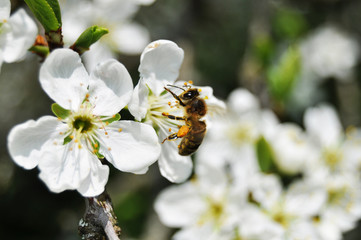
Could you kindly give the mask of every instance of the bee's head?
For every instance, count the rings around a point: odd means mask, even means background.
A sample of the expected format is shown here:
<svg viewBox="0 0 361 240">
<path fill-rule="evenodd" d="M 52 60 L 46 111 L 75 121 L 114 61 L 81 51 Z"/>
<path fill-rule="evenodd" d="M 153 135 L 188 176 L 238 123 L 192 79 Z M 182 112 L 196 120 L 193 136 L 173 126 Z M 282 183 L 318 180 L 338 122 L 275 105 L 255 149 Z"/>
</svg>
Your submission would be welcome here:
<svg viewBox="0 0 361 240">
<path fill-rule="evenodd" d="M 180 99 L 186 102 L 191 100 L 199 96 L 199 92 L 197 88 L 191 88 L 187 90 L 180 94 L 179 97 Z"/>
</svg>

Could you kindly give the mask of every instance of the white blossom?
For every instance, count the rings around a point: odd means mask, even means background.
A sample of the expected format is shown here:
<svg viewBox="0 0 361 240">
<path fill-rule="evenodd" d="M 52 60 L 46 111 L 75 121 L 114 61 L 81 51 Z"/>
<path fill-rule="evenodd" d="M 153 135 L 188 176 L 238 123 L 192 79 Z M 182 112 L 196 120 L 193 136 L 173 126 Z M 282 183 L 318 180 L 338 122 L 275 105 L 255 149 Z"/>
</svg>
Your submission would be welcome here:
<svg viewBox="0 0 361 240">
<path fill-rule="evenodd" d="M 0 68 L 3 62 L 11 63 L 22 60 L 25 56 L 28 49 L 31 47 L 35 40 L 38 30 L 36 25 L 32 18 L 28 16 L 24 9 L 20 9 L 18 10 L 10 16 L 10 0 L 0 0 Z"/>
<path fill-rule="evenodd" d="M 118 121 L 118 112 L 130 101 L 133 85 L 129 74 L 122 64 L 112 59 L 100 63 L 90 75 L 86 72 L 78 54 L 68 49 L 59 49 L 52 52 L 43 64 L 40 70 L 40 82 L 43 89 L 56 103 L 52 108 L 58 117 L 48 116 L 42 117 L 36 121 L 30 120 L 13 128 L 10 132 L 8 138 L 8 147 L 10 154 L 15 162 L 26 169 L 31 169 L 38 166 L 40 170 L 39 176 L 53 192 L 59 192 L 69 189 L 76 189 L 84 196 L 93 196 L 101 194 L 108 179 L 109 171 L 108 166 L 102 164 L 98 157 L 104 158 L 119 170 L 134 173 L 145 173 L 150 165 L 157 160 L 160 150 L 155 131 L 148 125 L 131 121 Z"/>
<path fill-rule="evenodd" d="M 177 85 L 175 82 L 179 74 L 179 70 L 183 60 L 184 51 L 173 42 L 166 40 L 158 40 L 149 44 L 142 53 L 139 67 L 140 79 L 134 90 L 131 101 L 128 106 L 131 113 L 136 120 L 148 123 L 155 127 L 158 131 L 159 141 L 161 142 L 171 134 L 177 132 L 180 125 L 184 125 L 184 121 L 178 121 L 167 118 L 164 114 L 168 114 L 183 117 L 185 111 L 176 102 L 177 100 L 169 93 L 163 87 L 171 88 L 177 96 L 183 91 L 175 87 L 167 85 Z M 183 156 L 179 155 L 178 150 L 179 139 L 175 141 L 167 141 L 162 144 L 162 149 L 159 161 L 158 161 L 161 173 L 164 177 L 173 182 L 182 182 L 189 177 L 192 171 L 192 162 L 190 156 Z M 223 102 L 217 99 L 213 95 L 213 90 L 209 87 L 202 87 L 192 86 L 199 90 L 200 96 L 199 97 L 205 99 L 207 106 L 209 115 L 218 110 L 224 108 Z M 185 87 L 182 83 L 177 87 Z"/>
</svg>

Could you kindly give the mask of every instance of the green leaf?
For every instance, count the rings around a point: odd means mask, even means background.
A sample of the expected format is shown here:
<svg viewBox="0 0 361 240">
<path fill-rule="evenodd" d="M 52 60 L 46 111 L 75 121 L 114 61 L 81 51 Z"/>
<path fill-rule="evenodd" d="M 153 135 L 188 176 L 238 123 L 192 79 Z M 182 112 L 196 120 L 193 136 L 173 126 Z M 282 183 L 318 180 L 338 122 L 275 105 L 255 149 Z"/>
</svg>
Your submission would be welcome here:
<svg viewBox="0 0 361 240">
<path fill-rule="evenodd" d="M 305 15 L 303 12 L 294 10 L 295 9 L 287 8 L 279 8 L 277 12 L 276 13 L 273 24 L 273 28 L 278 36 L 283 39 L 286 38 L 292 39 L 296 39 L 300 37 L 307 31 L 308 25 L 306 21 Z"/>
<path fill-rule="evenodd" d="M 274 171 L 275 169 L 275 167 L 273 159 L 273 155 L 272 150 L 270 146 L 264 137 L 261 137 L 256 143 L 256 149 L 257 157 L 260 168 L 262 172 L 269 173 Z"/>
<path fill-rule="evenodd" d="M 278 63 L 270 68 L 267 73 L 268 81 L 268 86 L 271 93 L 274 98 L 279 101 L 284 101 L 289 95 L 295 83 L 300 71 L 301 67 L 301 56 L 298 48 L 294 46 L 290 46 L 281 57 Z"/>
<path fill-rule="evenodd" d="M 33 47 L 29 48 L 29 51 L 31 51 L 41 56 L 47 57 L 46 56 L 49 54 L 50 50 L 49 52 L 49 47 L 47 46 L 43 46 L 37 45 L 39 46 L 31 46 Z"/>
<path fill-rule="evenodd" d="M 61 27 L 62 22 L 61 17 L 61 13 L 60 6 L 58 0 L 46 0 L 47 2 L 50 6 L 54 13 L 56 17 L 58 22 L 60 25 Z"/>
<path fill-rule="evenodd" d="M 65 119 L 70 115 L 71 111 L 63 108 L 59 105 L 56 103 L 55 103 L 51 105 L 52 113 L 53 111 L 54 115 L 61 119 Z"/>
<path fill-rule="evenodd" d="M 45 32 L 56 31 L 61 27 L 61 23 L 60 8 L 57 0 L 25 0 L 26 3 L 39 21 L 43 26 L 45 30 Z"/>
<path fill-rule="evenodd" d="M 119 113 L 115 114 L 112 118 L 108 118 L 105 120 L 102 121 L 104 122 L 106 122 L 104 123 L 109 124 L 115 121 L 119 121 L 121 117 Z"/>
<path fill-rule="evenodd" d="M 79 37 L 76 41 L 71 48 L 75 51 L 81 54 L 88 50 L 89 50 L 90 46 L 99 40 L 101 37 L 109 32 L 108 29 L 96 26 L 92 26 L 85 30 Z"/>
</svg>

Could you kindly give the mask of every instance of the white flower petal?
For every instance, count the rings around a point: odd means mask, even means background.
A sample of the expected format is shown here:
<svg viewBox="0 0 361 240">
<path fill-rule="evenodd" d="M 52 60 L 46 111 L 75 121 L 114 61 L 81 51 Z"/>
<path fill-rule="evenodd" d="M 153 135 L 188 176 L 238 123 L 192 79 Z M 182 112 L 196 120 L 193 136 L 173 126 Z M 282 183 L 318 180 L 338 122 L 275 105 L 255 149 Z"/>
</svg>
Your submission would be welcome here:
<svg viewBox="0 0 361 240">
<path fill-rule="evenodd" d="M 341 139 L 342 135 L 342 127 L 340 121 L 334 108 L 328 105 L 324 104 L 317 107 L 307 109 L 304 117 L 304 121 L 306 130 L 316 141 L 316 142 L 322 146 L 327 147 L 331 145 L 337 145 Z"/>
<path fill-rule="evenodd" d="M 145 118 L 148 111 L 149 104 L 148 103 L 148 98 L 149 90 L 146 84 L 145 83 L 144 79 L 140 79 L 138 83 L 134 89 L 131 99 L 128 105 L 128 108 L 130 112 L 138 122 Z"/>
<path fill-rule="evenodd" d="M 83 180 L 89 175 L 90 171 L 90 163 L 94 157 L 97 160 L 96 156 L 92 154 L 85 148 L 79 149 L 77 145 L 73 141 L 65 145 L 60 144 L 49 146 L 44 153 L 41 158 L 39 164 L 40 173 L 39 176 L 46 184 L 50 190 L 57 193 L 66 190 L 70 190 L 79 188 Z"/>
<path fill-rule="evenodd" d="M 177 46 L 174 42 L 166 40 L 158 40 L 149 44 L 145 49 L 142 54 L 139 68 L 140 76 L 146 79 L 152 79 L 161 81 L 166 80 L 170 82 L 174 82 L 178 78 L 179 70 L 183 60 L 184 54 L 183 50 Z"/>
<path fill-rule="evenodd" d="M 113 41 L 117 48 L 121 53 L 132 55 L 140 54 L 145 47 L 150 41 L 150 36 L 148 30 L 144 27 L 139 24 L 135 23 L 125 23 L 121 25 L 114 29 L 111 36 L 115 41 Z"/>
<path fill-rule="evenodd" d="M 0 21 L 1 23 L 9 19 L 11 8 L 10 0 L 0 0 Z"/>
<path fill-rule="evenodd" d="M 100 160 L 93 156 L 90 160 L 90 173 L 87 178 L 83 180 L 80 186 L 77 190 L 85 197 L 91 197 L 99 195 L 103 192 L 108 179 L 109 173 L 109 167 L 101 164 Z"/>
<path fill-rule="evenodd" d="M 102 42 L 100 41 L 99 41 L 91 45 L 90 50 L 86 51 L 82 56 L 83 61 L 85 66 L 88 71 L 88 72 L 92 72 L 96 67 L 99 63 L 109 59 L 113 59 L 117 57 L 116 56 L 110 48 Z"/>
<path fill-rule="evenodd" d="M 225 102 L 218 99 L 213 95 L 213 89 L 210 87 L 195 87 L 201 90 L 199 98 L 204 98 L 207 105 L 207 112 L 206 119 L 209 117 L 211 117 L 219 115 L 224 114 L 226 110 L 226 106 Z"/>
<path fill-rule="evenodd" d="M 166 141 L 163 145 L 160 157 L 158 162 L 161 174 L 170 181 L 176 183 L 184 182 L 191 175 L 193 166 L 190 156 L 183 156 L 179 155 L 177 146 L 176 142 L 172 141 Z"/>
<path fill-rule="evenodd" d="M 233 91 L 230 94 L 227 101 L 231 110 L 240 115 L 245 113 L 246 112 L 254 111 L 260 109 L 260 103 L 258 99 L 251 93 L 246 89 L 239 88 Z"/>
<path fill-rule="evenodd" d="M 89 76 L 84 67 L 78 54 L 72 50 L 66 49 L 56 49 L 47 57 L 40 70 L 39 76 L 41 85 L 45 92 L 57 103 L 64 108 L 70 110 L 77 111 L 79 107 L 85 98 L 88 86 Z"/>
<path fill-rule="evenodd" d="M 7 32 L 6 37 L 6 43 L 3 49 L 3 58 L 5 62 L 14 62 L 20 60 L 25 57 L 25 55 L 34 42 L 38 31 L 37 27 L 35 23 L 27 14 L 24 9 L 20 9 L 13 14 L 12 14 L 8 22 L 10 26 L 10 32 Z"/>
<path fill-rule="evenodd" d="M 179 227 L 190 226 L 198 221 L 200 216 L 202 212 L 204 212 L 207 206 L 205 201 L 199 194 L 198 189 L 190 182 L 177 186 L 173 186 L 169 187 L 161 192 L 158 196 L 155 202 L 154 208 L 158 215 L 162 223 L 170 227 Z"/>
<path fill-rule="evenodd" d="M 49 116 L 44 116 L 36 121 L 30 120 L 24 123 L 17 125 L 13 128 L 11 130 L 8 136 L 8 146 L 9 152 L 14 161 L 19 165 L 27 169 L 31 169 L 37 166 L 39 162 L 39 160 L 45 149 L 45 147 L 49 142 L 56 141 L 56 138 L 59 137 L 59 133 L 64 131 L 67 126 L 59 121 L 55 117 Z"/>
<path fill-rule="evenodd" d="M 106 127 L 106 133 L 103 131 L 99 131 L 98 133 L 103 143 L 100 144 L 101 152 L 106 158 L 112 164 L 121 171 L 137 173 L 144 172 L 144 169 L 151 165 L 158 159 L 160 151 L 160 147 L 157 136 L 153 128 L 147 124 L 131 121 L 118 121 L 112 123 Z"/>
<path fill-rule="evenodd" d="M 110 116 L 119 112 L 123 108 L 127 105 L 130 100 L 133 88 L 133 84 L 130 76 L 127 70 L 124 65 L 113 59 L 109 59 L 99 64 L 91 74 L 91 78 L 89 86 L 89 100 L 94 107 L 93 114 L 100 116 Z"/>
</svg>

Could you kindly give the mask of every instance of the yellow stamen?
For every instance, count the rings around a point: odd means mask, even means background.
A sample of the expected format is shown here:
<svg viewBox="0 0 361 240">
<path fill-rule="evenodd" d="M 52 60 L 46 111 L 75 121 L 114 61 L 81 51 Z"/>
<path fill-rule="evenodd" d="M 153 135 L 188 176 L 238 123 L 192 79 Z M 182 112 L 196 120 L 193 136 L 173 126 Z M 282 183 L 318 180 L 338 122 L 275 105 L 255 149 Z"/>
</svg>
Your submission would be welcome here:
<svg viewBox="0 0 361 240">
<path fill-rule="evenodd" d="M 119 127 L 118 132 L 122 132 L 122 128 L 120 128 Z"/>
</svg>

